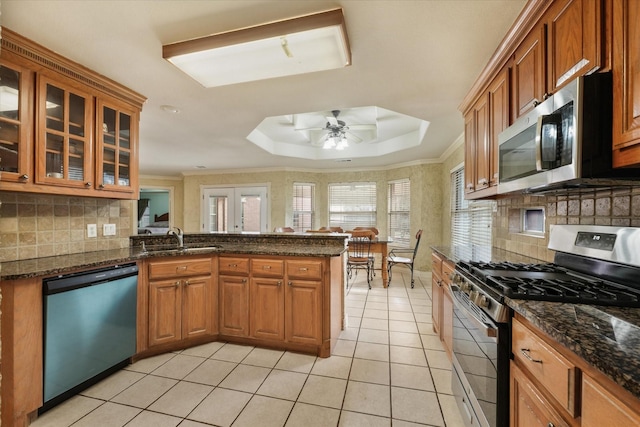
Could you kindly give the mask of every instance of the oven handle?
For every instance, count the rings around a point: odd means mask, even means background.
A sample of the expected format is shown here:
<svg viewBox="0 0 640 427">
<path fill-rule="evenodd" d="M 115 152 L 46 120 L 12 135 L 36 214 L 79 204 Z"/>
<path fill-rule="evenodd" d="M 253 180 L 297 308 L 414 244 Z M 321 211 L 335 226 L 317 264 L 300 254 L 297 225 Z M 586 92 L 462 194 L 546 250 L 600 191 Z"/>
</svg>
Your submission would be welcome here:
<svg viewBox="0 0 640 427">
<path fill-rule="evenodd" d="M 468 309 L 465 301 L 461 300 L 458 296 L 461 292 L 459 288 L 454 285 L 450 286 L 453 298 L 452 299 L 456 307 L 464 313 L 467 318 L 473 321 L 476 325 L 485 335 L 485 336 L 493 338 L 497 337 L 498 328 L 494 324 L 490 323 L 486 323 L 482 320 L 477 317 Z"/>
</svg>

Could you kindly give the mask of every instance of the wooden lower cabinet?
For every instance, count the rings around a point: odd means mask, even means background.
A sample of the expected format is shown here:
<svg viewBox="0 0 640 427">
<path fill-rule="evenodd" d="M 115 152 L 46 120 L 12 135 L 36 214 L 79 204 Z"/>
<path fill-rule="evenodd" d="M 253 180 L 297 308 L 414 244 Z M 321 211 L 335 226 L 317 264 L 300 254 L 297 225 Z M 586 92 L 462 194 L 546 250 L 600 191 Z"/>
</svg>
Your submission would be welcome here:
<svg viewBox="0 0 640 427">
<path fill-rule="evenodd" d="M 250 308 L 249 312 L 250 332 L 250 336 L 262 339 L 278 340 L 282 341 L 285 337 L 285 314 L 284 293 L 285 289 L 282 278 L 269 278 L 257 277 L 251 279 L 250 288 Z"/>
<path fill-rule="evenodd" d="M 439 335 L 442 321 L 443 290 L 442 272 L 442 259 L 435 251 L 432 255 L 432 319 L 433 331 Z"/>
<path fill-rule="evenodd" d="M 440 336 L 442 342 L 446 353 L 450 360 L 452 360 L 453 342 L 453 321 L 454 317 L 453 306 L 453 301 L 450 288 L 446 284 L 443 287 L 442 314 L 442 326 Z"/>
<path fill-rule="evenodd" d="M 285 327 L 287 341 L 297 343 L 303 344 L 320 345 L 322 338 L 322 313 L 323 309 L 322 298 L 322 283 L 318 281 L 290 280 L 287 283 L 285 309 L 284 311 L 286 320 Z"/>
<path fill-rule="evenodd" d="M 249 336 L 249 290 L 248 277 L 238 276 L 228 276 L 220 276 L 218 281 L 219 285 L 220 299 L 219 313 L 220 321 L 220 334 L 224 335 L 241 336 Z"/>
<path fill-rule="evenodd" d="M 640 404 L 637 400 L 628 404 L 624 402 L 612 393 L 616 386 L 608 385 L 606 387 L 600 384 L 588 375 L 584 375 L 582 383 L 582 427 L 601 427 L 605 426 L 628 427 L 635 427 L 640 426 Z"/>
<path fill-rule="evenodd" d="M 212 258 L 194 258 L 186 257 L 182 259 L 175 259 L 155 260 L 148 265 L 149 274 L 148 293 L 148 348 L 156 346 L 184 340 L 208 336 L 215 334 L 217 322 L 216 316 L 217 302 L 217 294 L 211 274 Z"/>
</svg>

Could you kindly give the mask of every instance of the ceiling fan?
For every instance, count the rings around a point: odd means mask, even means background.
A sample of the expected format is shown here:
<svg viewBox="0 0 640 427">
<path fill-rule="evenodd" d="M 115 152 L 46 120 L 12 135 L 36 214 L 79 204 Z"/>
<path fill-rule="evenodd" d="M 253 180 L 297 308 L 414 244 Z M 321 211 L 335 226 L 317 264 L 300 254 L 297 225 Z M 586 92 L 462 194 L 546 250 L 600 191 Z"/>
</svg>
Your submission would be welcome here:
<svg viewBox="0 0 640 427">
<path fill-rule="evenodd" d="M 325 116 L 326 122 L 325 127 L 296 127 L 295 130 L 300 131 L 310 131 L 310 142 L 315 145 L 322 145 L 324 149 L 334 148 L 340 150 L 346 148 L 350 142 L 359 143 L 365 139 L 353 132 L 361 132 L 365 131 L 369 132 L 366 139 L 375 139 L 377 128 L 376 124 L 361 124 L 349 125 L 344 121 L 338 118 L 341 112 L 340 110 L 331 110 L 332 116 Z"/>
</svg>

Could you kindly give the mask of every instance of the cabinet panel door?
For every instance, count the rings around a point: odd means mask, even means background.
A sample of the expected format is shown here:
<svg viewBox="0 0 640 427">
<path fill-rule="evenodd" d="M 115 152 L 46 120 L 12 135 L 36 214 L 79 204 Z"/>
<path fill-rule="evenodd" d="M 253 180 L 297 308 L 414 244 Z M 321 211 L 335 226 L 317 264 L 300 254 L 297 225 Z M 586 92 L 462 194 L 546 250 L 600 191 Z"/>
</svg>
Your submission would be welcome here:
<svg viewBox="0 0 640 427">
<path fill-rule="evenodd" d="M 181 339 L 181 306 L 182 302 L 181 295 L 181 285 L 179 280 L 164 280 L 162 281 L 154 281 L 149 283 L 149 346 L 175 341 Z"/>
<path fill-rule="evenodd" d="M 557 0 L 546 15 L 548 41 L 547 46 L 549 92 L 552 93 L 575 77 L 593 71 L 601 66 L 601 35 L 602 29 L 601 4 L 600 0 Z"/>
<path fill-rule="evenodd" d="M 513 118 L 514 122 L 518 118 L 534 108 L 538 103 L 543 101 L 546 85 L 545 74 L 545 25 L 537 25 L 532 31 L 515 51 L 513 71 L 513 92 L 512 96 L 513 112 Z"/>
<path fill-rule="evenodd" d="M 442 280 L 440 276 L 436 271 L 432 271 L 432 320 L 433 330 L 440 335 L 442 319 L 442 302 L 443 304 Z"/>
<path fill-rule="evenodd" d="M 475 160 L 476 164 L 475 173 L 475 192 L 488 187 L 490 180 L 490 146 L 489 123 L 489 107 L 488 96 L 484 95 L 474 106 L 475 116 L 475 125 L 476 139 Z"/>
<path fill-rule="evenodd" d="M 614 96 L 613 121 L 613 134 L 614 146 L 613 161 L 614 167 L 621 167 L 635 165 L 640 165 L 640 24 L 640 2 L 633 0 L 614 0 L 613 5 L 613 74 Z"/>
<path fill-rule="evenodd" d="M 510 125 L 510 68 L 505 68 L 494 80 L 488 89 L 489 99 L 490 114 L 489 167 L 490 185 L 494 186 L 498 185 L 499 177 L 499 146 L 498 135 Z"/>
<path fill-rule="evenodd" d="M 265 339 L 284 340 L 284 321 L 285 317 L 284 304 L 284 288 L 282 279 L 264 278 L 251 278 L 250 313 L 250 322 L 251 336 L 257 338 Z"/>
<path fill-rule="evenodd" d="M 640 425 L 640 414 L 637 407 L 635 411 L 618 399 L 606 389 L 594 381 L 589 376 L 583 375 L 582 400 L 583 404 L 582 411 L 582 427 L 596 427 L 607 426 L 630 427 Z"/>
<path fill-rule="evenodd" d="M 465 195 L 475 191 L 475 175 L 476 139 L 476 119 L 475 110 L 472 108 L 465 116 L 465 126 L 464 130 L 465 134 L 465 158 L 464 175 Z"/>
<path fill-rule="evenodd" d="M 5 182 L 14 182 L 25 183 L 33 180 L 32 171 L 33 134 L 32 129 L 33 124 L 31 111 L 33 107 L 33 73 L 26 68 L 14 64 L 4 59 L 0 59 L 0 93 L 4 93 L 0 113 L 0 179 Z"/>
<path fill-rule="evenodd" d="M 220 303 L 219 301 L 220 319 L 220 333 L 224 335 L 248 336 L 249 332 L 249 286 L 247 277 L 233 276 L 220 276 L 219 281 Z"/>
<path fill-rule="evenodd" d="M 92 162 L 94 157 L 93 144 L 93 98 L 90 94 L 68 86 L 61 82 L 39 73 L 38 80 L 36 134 L 36 182 L 39 183 L 92 190 L 94 186 L 94 171 Z"/>
<path fill-rule="evenodd" d="M 452 360 L 453 334 L 453 321 L 454 317 L 452 296 L 448 285 L 442 285 L 442 313 L 441 336 L 442 341 L 447 354 L 450 360 Z"/>
<path fill-rule="evenodd" d="M 183 321 L 182 334 L 183 339 L 196 337 L 210 334 L 212 329 L 212 310 L 210 293 L 212 281 L 210 277 L 196 277 L 182 280 L 183 293 L 182 316 Z"/>
<path fill-rule="evenodd" d="M 286 318 L 285 331 L 287 341 L 300 343 L 317 345 L 321 343 L 322 337 L 322 286 L 321 282 L 313 281 L 289 280 L 287 283 L 285 307 Z"/>
</svg>

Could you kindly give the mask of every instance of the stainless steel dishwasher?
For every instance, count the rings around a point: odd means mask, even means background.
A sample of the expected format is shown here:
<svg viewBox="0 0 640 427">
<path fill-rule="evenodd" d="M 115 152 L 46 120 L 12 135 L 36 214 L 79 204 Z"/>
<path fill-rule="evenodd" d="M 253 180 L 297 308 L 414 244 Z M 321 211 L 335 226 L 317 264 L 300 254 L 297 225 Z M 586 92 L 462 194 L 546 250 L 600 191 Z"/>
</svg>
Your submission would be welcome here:
<svg viewBox="0 0 640 427">
<path fill-rule="evenodd" d="M 131 263 L 50 278 L 43 280 L 44 307 L 44 405 L 39 412 L 43 412 L 86 388 L 129 363 L 136 350 L 137 267 L 136 263 Z"/>
</svg>

